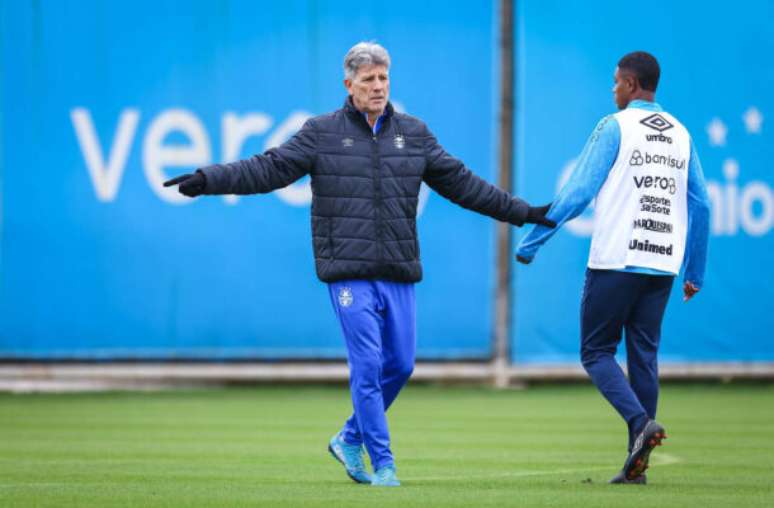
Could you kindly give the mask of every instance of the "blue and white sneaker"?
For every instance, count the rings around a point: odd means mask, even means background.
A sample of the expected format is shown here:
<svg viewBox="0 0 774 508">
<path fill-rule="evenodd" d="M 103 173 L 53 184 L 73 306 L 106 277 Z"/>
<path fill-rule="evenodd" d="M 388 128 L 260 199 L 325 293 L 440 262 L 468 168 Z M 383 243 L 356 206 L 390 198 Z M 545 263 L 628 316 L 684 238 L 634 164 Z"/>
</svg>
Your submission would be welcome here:
<svg viewBox="0 0 774 508">
<path fill-rule="evenodd" d="M 379 469 L 374 473 L 371 485 L 376 486 L 386 486 L 393 487 L 400 486 L 400 483 L 396 475 L 396 471 L 393 465 L 385 466 Z"/>
<path fill-rule="evenodd" d="M 346 473 L 353 481 L 363 484 L 367 484 L 372 482 L 371 476 L 367 471 L 363 459 L 363 455 L 362 446 L 349 444 L 344 441 L 338 433 L 331 438 L 329 443 L 328 450 L 334 458 L 340 462 L 345 468 Z"/>
</svg>

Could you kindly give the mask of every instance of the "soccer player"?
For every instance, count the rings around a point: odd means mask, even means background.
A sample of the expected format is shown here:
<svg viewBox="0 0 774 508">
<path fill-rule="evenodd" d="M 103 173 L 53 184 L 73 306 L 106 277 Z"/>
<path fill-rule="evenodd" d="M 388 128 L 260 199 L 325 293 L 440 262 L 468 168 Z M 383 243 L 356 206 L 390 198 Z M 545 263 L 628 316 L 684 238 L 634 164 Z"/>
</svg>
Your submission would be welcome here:
<svg viewBox="0 0 774 508">
<path fill-rule="evenodd" d="M 585 369 L 598 389 L 627 422 L 629 433 L 628 455 L 621 471 L 610 483 L 645 483 L 650 452 L 666 437 L 665 429 L 655 421 L 659 388 L 657 356 L 662 319 L 675 276 L 684 268 L 683 294 L 685 302 L 695 295 L 703 285 L 708 238 L 709 205 L 702 169 L 693 143 L 685 127 L 654 101 L 660 73 L 657 59 L 645 52 L 633 52 L 621 58 L 615 71 L 613 93 L 619 112 L 602 119 L 587 141 L 571 177 L 553 202 L 547 217 L 561 225 L 579 215 L 596 196 L 595 223 L 581 305 L 581 359 Z M 517 249 L 517 260 L 528 265 L 537 251 L 556 231 L 538 225 L 523 238 Z M 625 330 L 629 382 L 615 360 L 615 352 Z"/>
<path fill-rule="evenodd" d="M 288 185 L 306 175 L 311 175 L 312 200 L 312 236 L 317 276 L 328 285 L 329 294 L 347 346 L 351 394 L 354 412 L 330 441 L 328 448 L 354 482 L 383 486 L 399 486 L 385 414 L 412 373 L 415 360 L 415 283 L 421 280 L 422 273 L 416 227 L 418 194 L 423 181 L 443 196 L 461 206 L 517 226 L 530 222 L 552 227 L 556 225 L 544 217 L 549 205 L 536 208 L 479 178 L 442 148 L 422 120 L 395 111 L 390 103 L 389 56 L 384 48 L 374 43 L 360 43 L 351 48 L 344 60 L 344 85 L 348 94 L 342 109 L 309 119 L 299 132 L 282 145 L 246 160 L 209 166 L 165 182 L 165 186 L 179 185 L 179 191 L 187 196 L 266 193 Z M 368 474 L 362 458 L 363 444 L 368 453 L 375 474 Z"/>
</svg>

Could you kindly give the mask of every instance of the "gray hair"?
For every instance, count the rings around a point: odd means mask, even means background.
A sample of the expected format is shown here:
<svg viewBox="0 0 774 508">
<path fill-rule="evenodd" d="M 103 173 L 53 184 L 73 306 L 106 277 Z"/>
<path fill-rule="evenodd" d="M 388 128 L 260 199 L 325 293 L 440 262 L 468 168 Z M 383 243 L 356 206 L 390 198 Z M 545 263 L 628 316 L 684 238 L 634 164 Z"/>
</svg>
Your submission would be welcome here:
<svg viewBox="0 0 774 508">
<path fill-rule="evenodd" d="M 361 66 L 366 65 L 384 65 L 389 69 L 391 61 L 387 50 L 377 43 L 371 42 L 359 42 L 348 51 L 344 60 L 344 69 L 345 79 L 353 79 Z"/>
</svg>

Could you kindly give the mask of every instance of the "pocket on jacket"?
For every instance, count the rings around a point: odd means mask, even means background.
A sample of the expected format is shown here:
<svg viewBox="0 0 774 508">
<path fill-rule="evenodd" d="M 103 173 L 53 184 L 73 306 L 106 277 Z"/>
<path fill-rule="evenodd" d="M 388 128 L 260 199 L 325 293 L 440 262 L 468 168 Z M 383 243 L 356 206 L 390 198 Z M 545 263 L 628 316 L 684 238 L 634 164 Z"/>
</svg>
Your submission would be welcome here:
<svg viewBox="0 0 774 508">
<path fill-rule="evenodd" d="M 328 217 L 312 216 L 312 229 L 314 253 L 316 258 L 333 258 L 333 253 L 332 224 L 331 225 L 332 218 Z"/>
</svg>

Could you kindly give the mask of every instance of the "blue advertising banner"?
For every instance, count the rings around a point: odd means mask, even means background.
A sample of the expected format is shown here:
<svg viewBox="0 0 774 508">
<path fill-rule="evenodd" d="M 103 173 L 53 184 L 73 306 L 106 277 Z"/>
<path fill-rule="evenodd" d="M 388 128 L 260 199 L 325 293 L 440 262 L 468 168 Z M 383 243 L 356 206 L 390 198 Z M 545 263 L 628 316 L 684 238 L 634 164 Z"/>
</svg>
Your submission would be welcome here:
<svg viewBox="0 0 774 508">
<path fill-rule="evenodd" d="M 517 168 L 517 192 L 532 201 L 549 201 L 572 170 L 575 159 L 599 119 L 616 111 L 611 91 L 615 66 L 621 56 L 636 49 L 651 52 L 660 60 L 662 74 L 656 100 L 688 128 L 702 161 L 711 202 L 711 231 L 705 287 L 690 303 L 682 303 L 682 278 L 676 282 L 664 322 L 661 355 L 667 361 L 774 361 L 774 301 L 772 253 L 774 249 L 774 194 L 771 162 L 774 157 L 774 132 L 768 118 L 774 118 L 774 102 L 772 98 L 774 37 L 769 21 L 774 18 L 774 4 L 764 0 L 748 1 L 732 8 L 725 2 L 652 2 L 642 6 L 625 6 L 611 1 L 573 2 L 553 0 L 517 2 Z M 593 206 L 549 241 L 527 268 L 520 265 L 514 275 L 515 300 L 512 359 L 516 363 L 578 362 L 580 300 L 593 222 Z"/>
<path fill-rule="evenodd" d="M 161 185 L 164 180 L 203 165 L 250 156 L 287 139 L 310 116 L 338 109 L 344 101 L 342 61 L 347 50 L 359 40 L 378 40 L 392 53 L 392 97 L 397 107 L 424 119 L 443 145 L 486 179 L 493 179 L 493 48 L 495 19 L 492 5 L 471 3 L 448 9 L 447 2 L 350 2 L 152 1 L 148 2 L 52 1 L 2 3 L 2 112 L 0 252 L 0 359 L 160 359 L 331 358 L 344 356 L 343 342 L 324 285 L 315 278 L 311 245 L 308 178 L 269 196 L 185 198 Z M 485 358 L 490 354 L 493 232 L 491 220 L 465 211 L 424 190 L 419 225 L 426 280 L 417 287 L 420 358 Z"/>
</svg>

